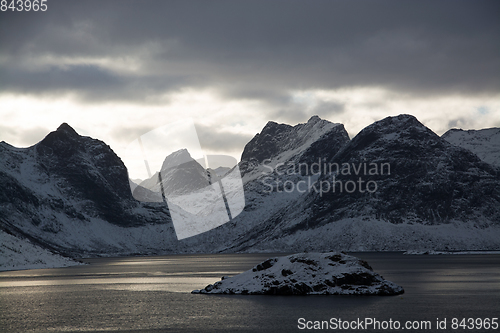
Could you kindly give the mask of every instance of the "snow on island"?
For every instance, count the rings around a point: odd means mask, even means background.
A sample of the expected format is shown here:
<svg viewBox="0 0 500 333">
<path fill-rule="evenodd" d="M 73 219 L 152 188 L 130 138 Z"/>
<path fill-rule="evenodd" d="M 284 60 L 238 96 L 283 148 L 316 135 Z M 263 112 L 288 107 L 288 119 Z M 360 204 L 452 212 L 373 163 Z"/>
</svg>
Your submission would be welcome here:
<svg viewBox="0 0 500 333">
<path fill-rule="evenodd" d="M 232 277 L 224 277 L 219 281 L 200 290 L 195 290 L 191 293 L 212 294 L 277 295 L 395 295 L 404 293 L 404 289 L 392 282 L 388 281 L 373 271 L 367 262 L 358 258 L 341 253 L 330 252 L 332 253 L 303 253 L 269 259 L 257 265 L 252 269 Z"/>
</svg>

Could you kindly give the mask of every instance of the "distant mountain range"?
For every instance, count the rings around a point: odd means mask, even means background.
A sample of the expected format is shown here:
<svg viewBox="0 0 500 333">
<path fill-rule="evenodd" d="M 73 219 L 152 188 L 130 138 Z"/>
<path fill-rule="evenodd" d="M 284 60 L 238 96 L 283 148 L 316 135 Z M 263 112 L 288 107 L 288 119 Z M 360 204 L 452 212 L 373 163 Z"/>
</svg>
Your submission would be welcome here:
<svg viewBox="0 0 500 333">
<path fill-rule="evenodd" d="M 287 251 L 340 249 L 355 250 L 397 250 L 423 248 L 440 248 L 458 250 L 462 248 L 475 249 L 500 249 L 499 231 L 500 223 L 500 173 L 498 168 L 483 161 L 470 151 L 451 144 L 424 126 L 413 116 L 402 115 L 395 117 L 388 117 L 365 128 L 337 152 L 329 155 L 311 156 L 312 160 L 320 158 L 328 165 L 339 166 L 339 172 L 335 176 L 335 189 L 323 192 L 314 189 L 294 198 L 277 209 L 275 213 L 256 224 L 231 243 L 230 251 L 264 251 L 270 249 Z M 332 171 L 323 169 L 316 184 L 333 184 L 333 173 L 337 172 L 336 168 Z M 350 166 L 350 171 L 342 171 L 342 165 Z"/>
<path fill-rule="evenodd" d="M 63 124 L 39 143 L 29 148 L 16 148 L 4 142 L 0 142 L 0 237 L 26 239 L 45 249 L 73 257 L 85 256 L 203 252 L 259 251 L 390 250 L 500 250 L 500 128 L 475 131 L 451 130 L 440 137 L 410 115 L 384 118 L 365 128 L 351 140 L 342 124 L 335 124 L 315 116 L 306 123 L 293 126 L 270 122 L 246 145 L 238 166 L 242 176 L 246 202 L 245 210 L 230 222 L 200 235 L 178 241 L 166 204 L 156 197 L 155 202 L 139 202 L 133 198 L 137 194 L 154 197 L 160 185 L 158 174 L 137 184 L 128 179 L 126 167 L 110 147 L 101 141 L 78 135 L 68 124 Z M 182 150 L 167 156 L 161 169 L 166 193 L 175 195 L 194 190 L 212 177 L 224 177 L 230 169 L 207 170 L 189 156 L 189 152 Z M 178 183 L 169 182 L 167 178 L 176 179 Z"/>
<path fill-rule="evenodd" d="M 442 138 L 455 145 L 470 150 L 485 162 L 500 168 L 500 128 L 488 128 L 490 129 L 473 130 L 452 129 L 443 134 Z"/>
</svg>

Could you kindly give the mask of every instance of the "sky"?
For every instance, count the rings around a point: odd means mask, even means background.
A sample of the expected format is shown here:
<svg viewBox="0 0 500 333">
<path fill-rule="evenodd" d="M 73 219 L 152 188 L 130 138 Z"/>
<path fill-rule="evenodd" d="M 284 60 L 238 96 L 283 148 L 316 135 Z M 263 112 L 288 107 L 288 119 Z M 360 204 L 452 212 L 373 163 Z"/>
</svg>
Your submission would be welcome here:
<svg viewBox="0 0 500 333">
<path fill-rule="evenodd" d="M 427 1 L 334 1 L 188 1 L 141 1 L 117 0 L 81 1 L 47 0 L 47 12 L 0 11 L 0 139 L 20 148 L 33 145 L 65 121 L 81 134 L 104 140 L 120 156 L 126 153 L 126 147 L 140 136 L 171 123 L 192 119 L 203 150 L 208 154 L 227 154 L 239 159 L 246 143 L 271 120 L 292 125 L 306 121 L 313 115 L 344 125 L 351 138 L 367 125 L 386 117 L 405 113 L 413 115 L 439 135 L 451 128 L 476 129 L 500 126 L 500 1 Z"/>
</svg>

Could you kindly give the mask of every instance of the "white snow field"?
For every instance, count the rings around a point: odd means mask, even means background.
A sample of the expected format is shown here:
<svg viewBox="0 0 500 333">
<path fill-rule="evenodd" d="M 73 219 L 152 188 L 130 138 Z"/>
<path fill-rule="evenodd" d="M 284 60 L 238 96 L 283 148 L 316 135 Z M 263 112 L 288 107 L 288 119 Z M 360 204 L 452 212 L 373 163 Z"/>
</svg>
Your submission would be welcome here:
<svg viewBox="0 0 500 333">
<path fill-rule="evenodd" d="M 53 253 L 36 245 L 32 244 L 29 240 L 19 238 L 1 231 L 0 232 L 0 271 L 44 268 L 51 268 L 72 266 L 79 265 L 83 265 L 83 263 Z"/>
</svg>

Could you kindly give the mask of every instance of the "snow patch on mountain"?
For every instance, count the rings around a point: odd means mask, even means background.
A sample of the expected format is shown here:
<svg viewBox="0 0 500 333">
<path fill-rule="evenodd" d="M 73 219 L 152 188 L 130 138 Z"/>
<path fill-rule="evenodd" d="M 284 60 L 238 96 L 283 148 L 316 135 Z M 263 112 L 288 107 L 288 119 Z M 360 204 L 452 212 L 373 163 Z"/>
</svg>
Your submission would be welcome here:
<svg viewBox="0 0 500 333">
<path fill-rule="evenodd" d="M 431 249 L 437 251 L 484 250 L 490 250 L 499 249 L 500 227 L 492 226 L 481 226 L 471 222 L 453 221 L 447 224 L 429 225 L 408 222 L 397 224 L 369 217 L 359 217 L 340 220 L 318 227 L 302 230 L 292 233 L 287 232 L 285 225 L 292 229 L 295 221 L 285 220 L 281 226 L 275 226 L 274 232 L 256 238 L 254 232 L 249 232 L 249 239 L 234 247 L 230 251 L 243 252 L 292 252 L 303 251 L 320 252 L 333 250 L 340 251 L 360 252 L 367 251 L 405 251 L 409 250 L 426 251 Z"/>
<path fill-rule="evenodd" d="M 16 237 L 3 231 L 0 231 L 0 271 L 45 268 L 67 267 L 68 266 L 83 265 L 83 263 L 62 256 L 51 252 L 32 243 L 29 240 Z"/>
<path fill-rule="evenodd" d="M 442 138 L 455 145 L 470 150 L 485 162 L 500 168 L 500 128 L 488 128 L 490 129 L 472 130 L 452 129 L 443 134 Z"/>
</svg>

